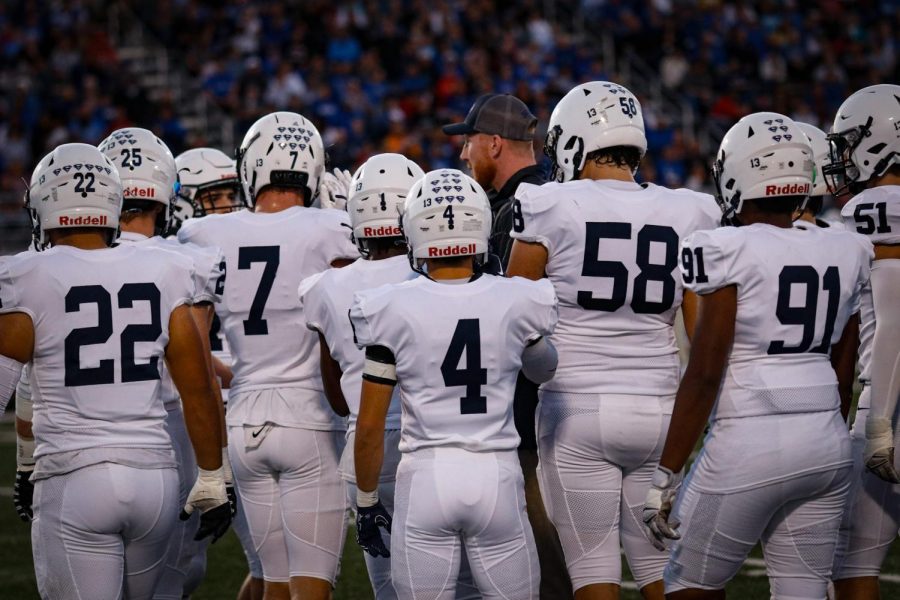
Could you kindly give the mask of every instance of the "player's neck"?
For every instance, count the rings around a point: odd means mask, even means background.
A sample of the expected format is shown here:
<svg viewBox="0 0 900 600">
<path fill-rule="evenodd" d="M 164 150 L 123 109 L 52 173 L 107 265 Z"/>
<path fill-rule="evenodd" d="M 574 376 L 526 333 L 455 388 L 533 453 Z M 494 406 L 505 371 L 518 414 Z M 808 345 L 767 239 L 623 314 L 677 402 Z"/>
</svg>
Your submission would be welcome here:
<svg viewBox="0 0 900 600">
<path fill-rule="evenodd" d="M 109 247 L 109 233 L 106 229 L 92 228 L 74 228 L 70 229 L 65 229 L 53 230 L 49 232 L 50 242 L 52 246 L 69 246 L 85 250 L 92 250 L 105 249 Z"/>
<path fill-rule="evenodd" d="M 371 248 L 366 259 L 373 261 L 383 260 L 407 254 L 407 249 L 404 243 L 403 245 L 395 245 L 387 247 L 377 247 Z"/>
<path fill-rule="evenodd" d="M 765 224 L 781 228 L 789 229 L 793 227 L 794 218 L 793 213 L 787 212 L 772 212 L 759 210 L 752 201 L 745 201 L 741 212 L 738 217 L 741 224 L 747 226 L 754 224 Z"/>
<path fill-rule="evenodd" d="M 156 216 L 148 214 L 139 214 L 126 221 L 120 221 L 120 230 L 124 232 L 142 235 L 149 238 L 154 236 L 156 232 Z"/>
<path fill-rule="evenodd" d="M 816 224 L 816 217 L 812 212 L 808 210 L 803 210 L 797 219 L 804 221 L 814 224 Z"/>
<path fill-rule="evenodd" d="M 263 190 L 257 197 L 254 206 L 254 212 L 263 213 L 274 213 L 298 206 L 304 206 L 303 195 L 299 190 Z"/>
<path fill-rule="evenodd" d="M 598 163 L 594 161 L 588 161 L 585 165 L 580 175 L 579 179 L 604 180 L 613 180 L 634 183 L 635 181 L 633 174 L 628 167 L 620 167 L 613 164 L 603 163 Z"/>
<path fill-rule="evenodd" d="M 466 257 L 439 259 L 425 259 L 426 271 L 430 278 L 436 281 L 447 280 L 456 280 L 469 278 L 474 274 L 473 261 L 471 255 Z"/>
<path fill-rule="evenodd" d="M 895 168 L 890 170 L 886 173 L 874 179 L 868 187 L 876 187 L 892 185 L 896 186 L 900 184 L 900 174 L 894 172 L 896 165 Z"/>
<path fill-rule="evenodd" d="M 524 155 L 515 155 L 506 161 L 498 161 L 496 171 L 491 186 L 495 191 L 500 191 L 513 176 L 521 170 L 536 164 L 533 155 L 530 156 Z"/>
</svg>

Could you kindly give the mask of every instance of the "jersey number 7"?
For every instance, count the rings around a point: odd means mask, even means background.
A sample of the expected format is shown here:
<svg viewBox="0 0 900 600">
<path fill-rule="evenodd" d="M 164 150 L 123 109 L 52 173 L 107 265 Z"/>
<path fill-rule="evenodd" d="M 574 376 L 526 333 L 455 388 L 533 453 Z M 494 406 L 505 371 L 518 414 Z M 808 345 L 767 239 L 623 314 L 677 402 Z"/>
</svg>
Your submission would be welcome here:
<svg viewBox="0 0 900 600">
<path fill-rule="evenodd" d="M 280 262 L 280 246 L 255 246 L 253 247 L 240 247 L 238 254 L 238 270 L 250 270 L 252 263 L 261 262 L 265 264 L 260 282 L 250 308 L 248 318 L 243 321 L 244 334 L 248 336 L 255 335 L 268 335 L 268 322 L 263 317 L 265 306 L 270 294 Z"/>
</svg>

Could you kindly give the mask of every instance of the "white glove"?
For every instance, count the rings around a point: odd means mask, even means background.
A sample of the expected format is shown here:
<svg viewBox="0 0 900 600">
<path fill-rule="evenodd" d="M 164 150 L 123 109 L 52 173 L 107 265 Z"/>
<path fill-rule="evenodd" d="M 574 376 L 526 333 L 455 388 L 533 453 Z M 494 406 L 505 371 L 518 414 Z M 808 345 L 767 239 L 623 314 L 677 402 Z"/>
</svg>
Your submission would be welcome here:
<svg viewBox="0 0 900 600">
<path fill-rule="evenodd" d="M 335 168 L 332 173 L 325 172 L 320 180 L 319 189 L 319 194 L 320 206 L 323 208 L 332 208 L 345 211 L 348 198 L 351 179 L 351 175 L 349 171 Z"/>
<path fill-rule="evenodd" d="M 211 471 L 200 468 L 197 479 L 189 495 L 183 510 L 183 515 L 189 515 L 198 510 L 203 513 L 229 502 L 226 490 L 224 467 L 220 468 Z"/>
<path fill-rule="evenodd" d="M 668 469 L 660 465 L 653 474 L 651 486 L 647 493 L 643 510 L 643 520 L 651 535 L 650 542 L 660 551 L 666 551 L 666 539 L 676 540 L 681 538 L 677 530 L 680 525 L 677 521 L 669 522 L 669 518 L 675 498 L 683 478 L 682 472 L 675 474 Z"/>
<path fill-rule="evenodd" d="M 866 421 L 866 444 L 864 452 L 864 458 L 867 469 L 883 480 L 895 484 L 900 483 L 900 476 L 894 466 L 894 435 L 891 420 L 883 417 L 874 417 L 870 414 Z"/>
</svg>

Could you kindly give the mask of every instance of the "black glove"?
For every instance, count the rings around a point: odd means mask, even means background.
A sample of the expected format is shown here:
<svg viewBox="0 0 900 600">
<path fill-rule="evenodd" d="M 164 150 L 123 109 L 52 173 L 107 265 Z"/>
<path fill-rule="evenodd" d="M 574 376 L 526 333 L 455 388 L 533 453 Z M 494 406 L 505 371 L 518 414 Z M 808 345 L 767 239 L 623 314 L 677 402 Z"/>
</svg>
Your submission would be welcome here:
<svg viewBox="0 0 900 600">
<path fill-rule="evenodd" d="M 230 483 L 226 482 L 226 492 L 231 510 L 232 519 L 236 516 L 237 510 L 237 495 L 235 487 L 233 482 Z"/>
<path fill-rule="evenodd" d="M 227 502 L 208 510 L 200 515 L 200 525 L 194 539 L 195 541 L 199 541 L 211 535 L 213 544 L 226 533 L 232 522 L 232 511 L 230 502 Z M 180 517 L 181 521 L 189 519 L 191 515 L 182 510 Z"/>
<path fill-rule="evenodd" d="M 33 518 L 33 512 L 32 508 L 34 487 L 29 478 L 34 471 L 16 471 L 16 474 L 14 486 L 13 499 L 16 511 L 20 519 L 25 522 L 31 522 Z"/>
<path fill-rule="evenodd" d="M 379 500 L 375 505 L 368 507 L 358 507 L 356 523 L 357 531 L 357 543 L 369 554 L 374 557 L 390 557 L 390 553 L 383 540 L 379 528 L 384 528 L 389 534 L 391 530 L 392 518 Z"/>
</svg>

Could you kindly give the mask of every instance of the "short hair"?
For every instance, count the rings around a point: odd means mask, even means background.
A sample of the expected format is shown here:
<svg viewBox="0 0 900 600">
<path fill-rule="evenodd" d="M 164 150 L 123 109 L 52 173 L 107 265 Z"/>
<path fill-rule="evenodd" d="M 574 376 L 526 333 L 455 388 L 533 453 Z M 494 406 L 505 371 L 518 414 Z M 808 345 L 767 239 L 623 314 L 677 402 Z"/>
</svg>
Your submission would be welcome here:
<svg viewBox="0 0 900 600">
<path fill-rule="evenodd" d="M 617 167 L 628 167 L 632 173 L 636 172 L 640 164 L 643 154 L 639 148 L 632 146 L 613 146 L 592 151 L 588 153 L 585 160 L 585 165 L 589 162 L 594 162 L 599 165 L 613 165 Z"/>
<path fill-rule="evenodd" d="M 148 213 L 161 213 L 165 209 L 164 205 L 158 202 L 144 199 L 129 199 L 123 199 L 120 220 L 126 223 L 140 215 Z"/>
<path fill-rule="evenodd" d="M 745 203 L 751 202 L 761 213 L 776 214 L 792 214 L 797 211 L 807 196 L 797 195 L 794 196 L 785 196 L 770 198 L 746 199 Z"/>
</svg>

